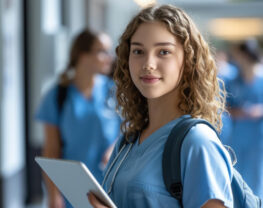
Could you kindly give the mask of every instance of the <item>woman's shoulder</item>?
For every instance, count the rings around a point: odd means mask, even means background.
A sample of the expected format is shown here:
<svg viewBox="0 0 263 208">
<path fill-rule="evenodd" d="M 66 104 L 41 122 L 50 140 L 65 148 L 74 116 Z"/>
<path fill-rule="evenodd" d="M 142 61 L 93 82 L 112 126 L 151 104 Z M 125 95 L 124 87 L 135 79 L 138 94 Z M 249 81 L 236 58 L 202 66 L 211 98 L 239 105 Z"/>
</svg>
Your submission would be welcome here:
<svg viewBox="0 0 263 208">
<path fill-rule="evenodd" d="M 95 86 L 94 86 L 97 92 L 105 93 L 107 94 L 109 89 L 113 88 L 114 84 L 114 81 L 112 79 L 105 75 L 96 75 L 95 80 Z"/>
<path fill-rule="evenodd" d="M 97 76 L 96 74 L 95 81 L 97 84 L 105 84 L 109 82 L 113 82 L 113 80 L 109 77 L 105 75 L 99 74 Z"/>
<path fill-rule="evenodd" d="M 42 98 L 36 112 L 36 119 L 43 121 L 51 122 L 53 125 L 53 123 L 57 123 L 58 114 L 57 103 L 57 97 L 58 87 L 57 85 L 53 85 L 49 87 L 51 88 L 45 89 L 45 90 L 42 94 Z"/>
<path fill-rule="evenodd" d="M 197 124 L 191 128 L 188 134 L 186 135 L 187 139 L 188 142 L 194 145 L 201 146 L 205 145 L 211 142 L 220 143 L 220 139 L 219 139 L 217 134 L 214 129 L 207 125 L 202 123 L 198 124 Z"/>
<path fill-rule="evenodd" d="M 186 136 L 182 145 L 182 149 L 181 154 L 182 158 L 186 159 L 187 158 L 191 160 L 201 161 L 206 162 L 204 161 L 210 160 L 210 162 L 214 159 L 215 161 L 219 159 L 219 157 L 223 159 L 227 164 L 227 166 L 231 166 L 231 160 L 230 156 L 228 152 L 225 148 L 217 134 L 212 128 L 205 124 L 197 124 L 196 126 L 192 127 Z"/>
<path fill-rule="evenodd" d="M 220 140 L 217 133 L 212 128 L 205 124 L 198 124 L 193 127 L 190 130 L 186 136 L 182 145 L 182 149 L 181 154 L 183 158 L 189 158 L 192 156 L 190 155 L 195 155 L 199 157 L 206 157 L 210 155 L 210 157 L 214 157 L 216 155 L 221 155 L 227 162 L 231 161 L 229 154 Z"/>
<path fill-rule="evenodd" d="M 48 98 L 54 97 L 53 98 L 57 95 L 59 89 L 59 85 L 56 83 L 54 84 L 53 84 L 49 86 L 44 88 L 41 93 L 43 96 L 43 97 Z"/>
</svg>

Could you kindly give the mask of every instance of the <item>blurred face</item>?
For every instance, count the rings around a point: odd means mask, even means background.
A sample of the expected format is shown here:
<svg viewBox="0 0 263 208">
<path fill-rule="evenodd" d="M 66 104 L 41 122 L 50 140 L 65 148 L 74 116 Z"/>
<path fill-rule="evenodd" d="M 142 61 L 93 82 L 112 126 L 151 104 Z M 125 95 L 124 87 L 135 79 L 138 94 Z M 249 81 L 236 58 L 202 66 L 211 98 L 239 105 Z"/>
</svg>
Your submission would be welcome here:
<svg viewBox="0 0 263 208">
<path fill-rule="evenodd" d="M 112 56 L 110 55 L 111 45 L 112 47 L 111 39 L 105 34 L 100 34 L 96 41 L 95 41 L 93 45 L 90 53 L 86 53 L 82 54 L 79 60 L 79 65 L 80 63 L 83 67 L 80 68 L 85 68 L 89 70 L 89 72 L 95 73 L 108 74 L 110 73 L 111 69 L 112 60 Z"/>
<path fill-rule="evenodd" d="M 144 23 L 140 25 L 132 37 L 129 58 L 129 68 L 131 77 L 135 85 L 142 95 L 148 99 L 154 99 L 169 95 L 176 96 L 176 88 L 179 82 L 180 74 L 183 66 L 184 54 L 183 48 L 175 36 L 169 32 L 164 24 L 159 22 L 154 22 L 152 23 Z"/>
</svg>

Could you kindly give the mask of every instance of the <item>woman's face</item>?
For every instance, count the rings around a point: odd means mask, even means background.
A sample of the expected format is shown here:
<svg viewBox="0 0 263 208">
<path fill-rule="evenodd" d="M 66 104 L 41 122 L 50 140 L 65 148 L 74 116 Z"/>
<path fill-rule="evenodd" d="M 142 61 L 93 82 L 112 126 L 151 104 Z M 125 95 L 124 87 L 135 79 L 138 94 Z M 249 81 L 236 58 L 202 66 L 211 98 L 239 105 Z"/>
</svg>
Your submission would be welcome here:
<svg viewBox="0 0 263 208">
<path fill-rule="evenodd" d="M 94 43 L 92 47 L 91 52 L 87 53 L 83 53 L 79 59 L 79 65 L 80 63 L 83 67 L 80 68 L 84 68 L 90 72 L 94 73 L 109 74 L 111 70 L 112 61 L 112 57 L 110 54 L 110 52 L 112 44 L 111 39 L 105 34 L 100 34 L 97 39 Z"/>
<path fill-rule="evenodd" d="M 183 47 L 177 39 L 166 27 L 163 23 L 157 22 L 153 22 L 151 23 L 144 23 L 140 25 L 132 37 L 130 45 L 129 63 L 130 75 L 135 85 L 142 95 L 148 99 L 155 99 L 167 95 L 176 95 L 176 88 L 179 82 L 181 71 L 183 67 L 184 55 Z"/>
</svg>

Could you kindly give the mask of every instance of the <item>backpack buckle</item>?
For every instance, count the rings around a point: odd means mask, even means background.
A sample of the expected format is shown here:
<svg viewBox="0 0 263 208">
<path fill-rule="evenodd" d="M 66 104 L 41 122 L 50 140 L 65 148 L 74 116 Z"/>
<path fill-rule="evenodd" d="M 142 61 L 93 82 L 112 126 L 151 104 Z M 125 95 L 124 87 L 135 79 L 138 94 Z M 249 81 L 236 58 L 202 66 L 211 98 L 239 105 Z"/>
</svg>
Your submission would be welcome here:
<svg viewBox="0 0 263 208">
<path fill-rule="evenodd" d="M 171 184 L 170 188 L 170 192 L 172 196 L 178 200 L 181 200 L 182 198 L 183 188 L 181 183 L 179 182 L 180 183 L 175 183 Z"/>
</svg>

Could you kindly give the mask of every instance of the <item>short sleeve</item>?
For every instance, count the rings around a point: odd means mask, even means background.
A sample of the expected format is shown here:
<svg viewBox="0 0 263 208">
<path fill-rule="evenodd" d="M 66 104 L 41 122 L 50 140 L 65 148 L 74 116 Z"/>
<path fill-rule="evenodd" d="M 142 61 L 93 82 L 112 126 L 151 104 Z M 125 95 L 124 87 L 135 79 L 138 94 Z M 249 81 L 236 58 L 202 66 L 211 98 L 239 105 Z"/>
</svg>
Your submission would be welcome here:
<svg viewBox="0 0 263 208">
<path fill-rule="evenodd" d="M 45 94 L 37 110 L 35 115 L 35 119 L 42 122 L 51 124 L 56 125 L 58 125 L 58 114 L 57 101 L 56 96 L 57 98 L 57 91 L 58 91 L 57 87 L 53 87 Z"/>
<path fill-rule="evenodd" d="M 209 199 L 217 199 L 223 202 L 226 207 L 233 207 L 233 200 L 231 187 L 232 173 L 232 166 L 230 157 L 219 140 L 215 132 L 211 128 L 204 124 L 198 124 L 189 131 L 183 143 L 181 151 L 181 171 L 183 187 L 183 201 L 184 207 L 191 208 L 202 207 Z"/>
</svg>

